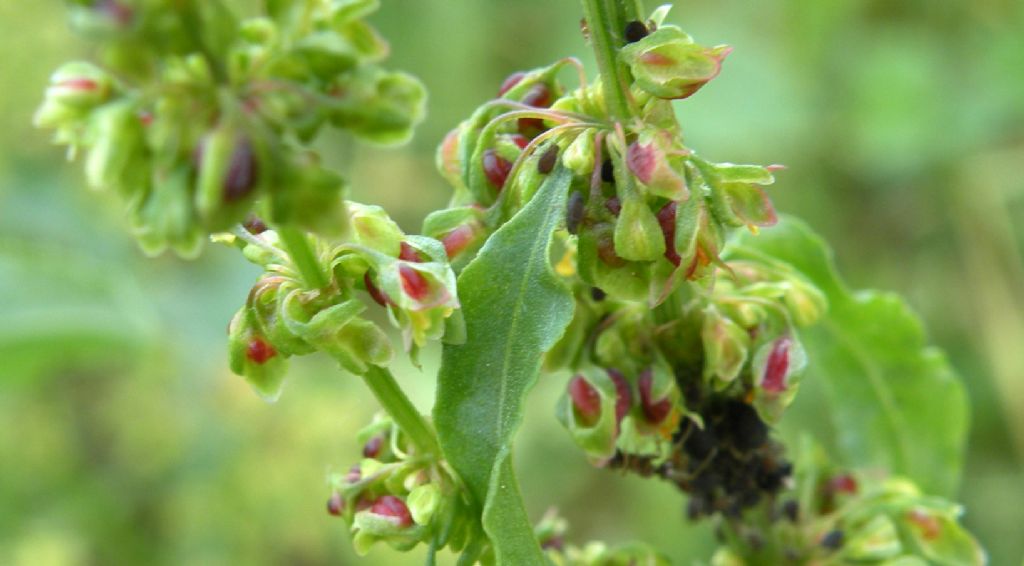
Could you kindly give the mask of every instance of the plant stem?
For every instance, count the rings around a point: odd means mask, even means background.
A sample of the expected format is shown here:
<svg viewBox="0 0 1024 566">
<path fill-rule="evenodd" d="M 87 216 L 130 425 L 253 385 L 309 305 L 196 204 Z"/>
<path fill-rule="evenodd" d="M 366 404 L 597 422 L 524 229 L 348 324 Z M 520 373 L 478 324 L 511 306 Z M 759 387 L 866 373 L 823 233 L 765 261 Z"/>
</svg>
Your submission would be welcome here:
<svg viewBox="0 0 1024 566">
<path fill-rule="evenodd" d="M 421 453 L 438 455 L 441 453 L 434 432 L 405 394 L 388 369 L 371 365 L 370 370 L 362 376 L 364 381 L 385 410 Z"/>
<path fill-rule="evenodd" d="M 309 288 L 322 289 L 328 286 L 329 282 L 325 273 L 321 270 L 312 247 L 307 237 L 299 229 L 288 227 L 278 227 L 277 231 L 283 244 L 305 283 Z"/>
<path fill-rule="evenodd" d="M 634 115 L 624 81 L 624 69 L 618 60 L 618 49 L 623 43 L 622 36 L 630 9 L 616 0 L 581 0 L 590 37 L 601 76 L 604 97 L 610 114 L 614 119 L 625 121 Z"/>
</svg>

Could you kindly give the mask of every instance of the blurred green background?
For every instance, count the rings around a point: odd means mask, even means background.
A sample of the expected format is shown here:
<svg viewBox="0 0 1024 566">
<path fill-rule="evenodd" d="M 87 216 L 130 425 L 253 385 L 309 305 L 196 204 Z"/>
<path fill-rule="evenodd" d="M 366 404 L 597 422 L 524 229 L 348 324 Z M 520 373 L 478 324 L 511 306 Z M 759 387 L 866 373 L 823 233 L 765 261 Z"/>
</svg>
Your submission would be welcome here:
<svg viewBox="0 0 1024 566">
<path fill-rule="evenodd" d="M 224 327 L 257 273 L 234 252 L 210 246 L 200 261 L 143 258 L 108 196 L 86 193 L 78 166 L 65 164 L 46 134 L 33 130 L 30 118 L 54 66 L 87 51 L 68 31 L 60 2 L 0 2 L 0 381 L 0 564 L 244 563 L 249 564 L 356 564 L 342 523 L 324 513 L 327 472 L 346 468 L 358 455 L 351 435 L 376 409 L 359 382 L 318 357 L 299 361 L 281 401 L 267 406 L 226 370 Z M 1024 4 L 1019 0 L 764 0 L 679 3 L 671 17 L 704 44 L 729 43 L 735 47 L 720 78 L 678 107 L 690 145 L 712 160 L 789 165 L 771 191 L 778 209 L 804 217 L 832 243 L 848 282 L 902 292 L 927 322 L 933 342 L 946 349 L 970 390 L 973 420 L 961 499 L 967 506 L 966 524 L 980 536 L 995 565 L 1018 564 L 1024 552 L 1024 253 Z M 430 116 L 412 143 L 400 149 L 366 148 L 335 136 L 322 140 L 326 156 L 356 184 L 354 199 L 384 205 L 407 230 L 416 231 L 424 214 L 444 204 L 449 192 L 433 169 L 433 149 L 447 130 L 493 94 L 505 75 L 575 53 L 591 64 L 578 30 L 579 8 L 569 0 L 386 0 L 373 21 L 393 43 L 392 65 L 422 76 L 431 93 Z M 683 498 L 667 485 L 591 469 L 555 421 L 552 407 L 564 380 L 548 379 L 532 397 L 517 462 L 532 514 L 557 505 L 572 522 L 574 541 L 646 539 L 683 565 L 708 556 L 713 538 L 707 526 L 690 526 L 682 519 Z M 426 412 L 431 403 L 436 350 L 421 372 L 404 366 L 398 373 Z M 378 548 L 362 564 L 417 564 L 423 559 Z M 798 400 L 795 411 L 815 415 Z"/>
</svg>

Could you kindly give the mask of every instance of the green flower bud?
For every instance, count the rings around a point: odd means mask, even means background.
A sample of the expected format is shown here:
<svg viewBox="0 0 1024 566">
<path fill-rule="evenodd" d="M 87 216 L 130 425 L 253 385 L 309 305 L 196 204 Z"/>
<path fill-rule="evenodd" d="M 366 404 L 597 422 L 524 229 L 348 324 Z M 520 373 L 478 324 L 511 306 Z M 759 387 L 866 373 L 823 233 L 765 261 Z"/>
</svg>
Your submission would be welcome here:
<svg viewBox="0 0 1024 566">
<path fill-rule="evenodd" d="M 384 209 L 378 206 L 361 204 L 349 202 L 348 207 L 352 225 L 357 243 L 391 258 L 398 257 L 401 243 L 404 239 L 405 235 L 394 221 L 389 217 Z"/>
<path fill-rule="evenodd" d="M 632 261 L 654 261 L 663 256 L 666 249 L 664 235 L 657 217 L 644 200 L 640 196 L 623 195 L 622 210 L 616 223 L 614 235 L 615 253 L 621 258 Z"/>
<path fill-rule="evenodd" d="M 90 118 L 88 138 L 91 146 L 86 163 L 86 178 L 90 186 L 97 189 L 113 188 L 123 191 L 135 189 L 126 183 L 130 178 L 130 169 L 143 159 L 142 150 L 143 139 L 141 128 L 136 112 L 135 104 L 129 101 L 120 101 L 103 106 L 96 110 Z"/>
<path fill-rule="evenodd" d="M 319 165 L 317 156 L 311 152 L 295 153 L 285 172 L 285 189 L 275 191 L 271 198 L 272 220 L 275 224 L 293 226 L 326 236 L 340 236 L 346 233 L 349 226 L 349 207 L 342 198 L 347 188 L 345 180 L 337 174 Z"/>
<path fill-rule="evenodd" d="M 354 299 L 321 310 L 310 317 L 305 308 L 301 305 L 298 294 L 291 294 L 286 301 L 282 309 L 283 320 L 291 332 L 317 349 L 329 354 L 345 369 L 353 373 L 362 374 L 368 370 L 370 365 L 386 366 L 394 356 L 388 336 L 374 324 L 357 316 L 367 307 L 361 302 Z"/>
<path fill-rule="evenodd" d="M 438 487 L 434 484 L 425 484 L 417 487 L 412 490 L 407 498 L 406 503 L 413 519 L 417 524 L 425 526 L 429 525 L 435 514 L 442 502 L 442 496 Z"/>
<path fill-rule="evenodd" d="M 229 326 L 229 338 L 228 343 L 230 368 L 236 374 L 245 378 L 257 393 L 267 401 L 274 401 L 279 397 L 286 374 L 287 364 L 287 357 L 276 350 L 270 342 L 253 323 L 251 311 L 243 306 L 233 318 Z"/>
<path fill-rule="evenodd" d="M 262 171 L 252 140 L 237 124 L 233 118 L 224 118 L 219 125 L 202 140 L 198 150 L 199 163 L 196 196 L 196 208 L 205 224 L 213 230 L 223 230 L 238 222 L 243 216 L 249 202 L 258 188 Z"/>
<path fill-rule="evenodd" d="M 391 145 L 403 143 L 411 138 L 413 128 L 422 121 L 425 115 L 426 91 L 422 83 L 413 76 L 399 72 L 388 72 L 375 68 L 367 68 L 341 77 L 332 88 L 338 95 L 329 112 L 333 125 L 347 129 L 357 136 L 375 143 Z"/>
<path fill-rule="evenodd" d="M 898 557 L 904 551 L 896 527 L 892 520 L 886 515 L 877 515 L 866 524 L 847 531 L 841 555 L 846 559 L 851 561 L 872 563 Z"/>
<path fill-rule="evenodd" d="M 595 164 L 595 139 L 596 131 L 592 129 L 587 129 L 578 135 L 566 148 L 562 155 L 562 162 L 566 167 L 574 172 L 577 176 L 589 177 L 593 171 Z"/>
<path fill-rule="evenodd" d="M 678 99 L 690 96 L 719 73 L 722 61 L 732 49 L 726 46 L 707 48 L 693 43 L 692 38 L 675 26 L 664 26 L 637 42 L 626 45 L 620 52 L 621 59 L 629 66 L 633 76 L 639 86 L 653 95 L 665 99 Z"/>
<path fill-rule="evenodd" d="M 182 257 L 191 258 L 197 257 L 203 246 L 205 233 L 201 230 L 193 208 L 191 193 L 192 169 L 182 164 L 169 171 L 154 171 L 153 185 L 136 209 L 132 217 L 133 230 L 143 251 L 148 255 L 155 256 L 161 253 L 169 246 Z"/>
<path fill-rule="evenodd" d="M 733 381 L 740 373 L 746 362 L 750 344 L 750 337 L 744 329 L 731 320 L 723 316 L 717 308 L 712 305 L 704 309 L 704 321 L 701 333 L 705 356 L 704 375 L 706 379 L 716 379 L 723 384 L 727 384 Z"/>
<path fill-rule="evenodd" d="M 684 176 L 677 171 L 682 170 L 682 149 L 671 148 L 672 140 L 666 131 L 656 134 L 642 135 L 638 141 L 632 143 L 627 149 L 626 162 L 630 170 L 649 194 L 675 201 L 684 201 L 690 196 Z"/>
<path fill-rule="evenodd" d="M 88 111 L 108 101 L 114 92 L 114 81 L 107 72 L 90 63 L 84 62 L 71 62 L 60 67 L 50 78 L 50 85 L 46 91 L 46 107 L 52 106 L 51 113 L 60 107 L 76 111 Z M 36 123 L 43 127 L 52 127 L 59 125 L 46 118 L 53 118 L 42 112 L 37 114 Z"/>
</svg>

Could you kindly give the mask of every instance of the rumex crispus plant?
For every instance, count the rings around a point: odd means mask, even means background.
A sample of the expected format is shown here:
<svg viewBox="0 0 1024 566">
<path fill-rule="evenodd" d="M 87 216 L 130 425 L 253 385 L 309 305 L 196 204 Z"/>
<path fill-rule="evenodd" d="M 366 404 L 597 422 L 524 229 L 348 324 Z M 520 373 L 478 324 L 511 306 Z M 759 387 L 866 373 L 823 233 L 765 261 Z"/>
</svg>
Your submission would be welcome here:
<svg viewBox="0 0 1024 566">
<path fill-rule="evenodd" d="M 460 554 L 459 564 L 662 564 L 667 559 L 645 545 L 568 544 L 565 521 L 549 513 L 535 527 L 519 496 L 511 450 L 527 393 L 541 373 L 568 377 L 556 416 L 591 464 L 661 479 L 686 494 L 689 520 L 714 520 L 721 545 L 713 564 L 979 564 L 985 554 L 957 521 L 962 510 L 945 498 L 955 494 L 967 415 L 962 389 L 942 355 L 925 345 L 920 324 L 899 299 L 881 292 L 851 292 L 836 275 L 828 249 L 803 223 L 777 215 L 766 191 L 781 167 L 712 162 L 685 145 L 672 101 L 689 98 L 720 73 L 729 47 L 704 47 L 666 20 L 668 6 L 647 14 L 637 0 L 583 0 L 584 36 L 593 47 L 600 74 L 591 81 L 575 58 L 515 74 L 440 143 L 437 168 L 454 189 L 450 206 L 426 217 L 421 235 L 407 235 L 380 207 L 345 201 L 343 178 L 323 167 L 311 143 L 328 124 L 378 144 L 405 141 L 423 114 L 426 93 L 416 78 L 380 67 L 388 46 L 363 19 L 377 7 L 373 0 L 265 0 L 258 9 L 197 0 L 80 0 L 69 3 L 73 25 L 97 43 L 96 61 L 68 63 L 55 73 L 36 121 L 84 159 L 87 183 L 121 196 L 143 251 L 194 256 L 208 238 L 233 247 L 264 270 L 229 325 L 229 366 L 269 400 L 280 395 L 289 358 L 321 351 L 364 381 L 385 412 L 358 434 L 363 457 L 346 472 L 332 476 L 327 511 L 345 521 L 360 554 L 380 541 L 402 550 L 425 544 L 430 564 L 443 547 Z M 432 340 L 445 343 L 432 419 L 419 415 L 388 370 L 395 348 L 372 310 L 383 309 L 412 360 Z M 829 455 L 808 436 L 790 447 L 775 433 L 810 366 L 830 396 L 839 452 Z"/>
</svg>

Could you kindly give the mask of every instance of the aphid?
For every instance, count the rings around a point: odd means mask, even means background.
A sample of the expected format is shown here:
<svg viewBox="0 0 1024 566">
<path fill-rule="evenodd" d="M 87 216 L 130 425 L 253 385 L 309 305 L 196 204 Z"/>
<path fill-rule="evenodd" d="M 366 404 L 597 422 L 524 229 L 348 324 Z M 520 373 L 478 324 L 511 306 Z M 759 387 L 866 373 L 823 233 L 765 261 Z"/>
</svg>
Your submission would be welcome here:
<svg viewBox="0 0 1024 566">
<path fill-rule="evenodd" d="M 627 43 L 634 43 L 641 40 L 649 34 L 649 31 L 646 25 L 640 21 L 635 21 L 635 20 L 626 24 L 624 32 L 624 37 Z"/>
<path fill-rule="evenodd" d="M 568 198 L 566 209 L 566 226 L 569 233 L 574 235 L 578 233 L 580 225 L 584 217 L 584 202 L 582 193 L 578 191 L 573 191 Z"/>
<path fill-rule="evenodd" d="M 604 300 L 607 296 L 605 292 L 601 289 L 597 287 L 591 287 L 591 297 L 595 302 L 599 302 Z"/>
<path fill-rule="evenodd" d="M 761 419 L 754 408 L 748 404 L 740 401 L 731 401 L 726 404 L 724 411 L 723 429 L 731 438 L 735 447 L 744 452 L 752 450 L 764 444 L 768 436 L 767 426 Z"/>
<path fill-rule="evenodd" d="M 781 512 L 784 517 L 791 522 L 796 523 L 799 519 L 799 505 L 797 501 L 793 500 L 784 502 L 781 508 Z"/>
<path fill-rule="evenodd" d="M 553 170 L 555 165 L 556 165 L 559 152 L 558 146 L 552 143 L 549 148 L 542 155 L 538 161 L 537 168 L 539 173 L 547 175 Z"/>
</svg>

